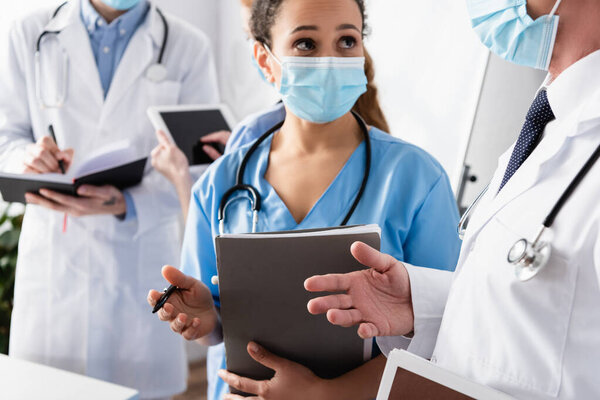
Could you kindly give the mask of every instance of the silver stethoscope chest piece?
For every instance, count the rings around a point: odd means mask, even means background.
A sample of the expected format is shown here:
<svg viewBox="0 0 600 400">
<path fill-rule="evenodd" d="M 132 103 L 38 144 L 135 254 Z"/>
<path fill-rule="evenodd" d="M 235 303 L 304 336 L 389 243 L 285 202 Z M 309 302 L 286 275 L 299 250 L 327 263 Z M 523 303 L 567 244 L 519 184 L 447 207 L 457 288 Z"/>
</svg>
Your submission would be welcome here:
<svg viewBox="0 0 600 400">
<path fill-rule="evenodd" d="M 526 239 L 520 239 L 510 249 L 507 259 L 510 264 L 514 265 L 514 271 L 515 275 L 520 281 L 524 282 L 533 278 L 541 272 L 547 264 L 551 253 L 551 245 L 547 242 L 541 242 L 537 241 L 533 243 L 530 242 Z"/>
<path fill-rule="evenodd" d="M 510 265 L 514 266 L 514 272 L 517 279 L 523 282 L 530 280 L 536 276 L 548 265 L 552 250 L 550 240 L 543 241 L 542 236 L 547 229 L 551 229 L 556 218 L 566 203 L 598 160 L 600 157 L 600 144 L 598 146 L 568 186 L 545 219 L 533 242 L 524 238 L 517 241 L 508 251 L 507 260 Z M 489 184 L 469 207 L 459 222 L 458 231 L 459 237 L 463 239 L 470 215 L 489 188 Z"/>
<path fill-rule="evenodd" d="M 152 82 L 157 83 L 163 82 L 166 79 L 167 75 L 167 71 L 166 67 L 161 64 L 156 63 L 148 67 L 146 71 L 146 78 Z"/>
</svg>

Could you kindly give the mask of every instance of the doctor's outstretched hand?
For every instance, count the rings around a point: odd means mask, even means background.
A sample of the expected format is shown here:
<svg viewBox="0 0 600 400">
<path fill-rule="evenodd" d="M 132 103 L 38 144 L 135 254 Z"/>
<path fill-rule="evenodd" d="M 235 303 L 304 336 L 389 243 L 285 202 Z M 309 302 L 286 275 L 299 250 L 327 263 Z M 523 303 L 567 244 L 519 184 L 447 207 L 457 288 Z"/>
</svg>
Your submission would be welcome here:
<svg viewBox="0 0 600 400">
<path fill-rule="evenodd" d="M 355 259 L 370 269 L 344 274 L 332 274 L 308 278 L 305 282 L 305 289 L 311 292 L 343 292 L 309 300 L 308 309 L 311 314 L 320 314 L 327 313 L 327 318 L 332 324 L 347 327 L 358 325 L 358 335 L 362 338 L 370 338 L 378 336 L 395 336 L 406 335 L 412 331 L 414 323 L 409 276 L 405 266 L 390 255 L 384 254 L 361 242 L 355 242 L 351 247 L 351 252 Z"/>
<path fill-rule="evenodd" d="M 162 270 L 163 277 L 171 284 L 177 286 L 179 290 L 175 291 L 164 305 L 158 312 L 159 319 L 168 322 L 173 331 L 180 334 L 187 340 L 195 340 L 203 338 L 213 332 L 217 326 L 217 314 L 210 290 L 200 281 L 183 273 L 173 266 L 165 266 Z M 163 294 L 155 290 L 151 290 L 148 295 L 148 302 L 153 308 Z"/>
</svg>

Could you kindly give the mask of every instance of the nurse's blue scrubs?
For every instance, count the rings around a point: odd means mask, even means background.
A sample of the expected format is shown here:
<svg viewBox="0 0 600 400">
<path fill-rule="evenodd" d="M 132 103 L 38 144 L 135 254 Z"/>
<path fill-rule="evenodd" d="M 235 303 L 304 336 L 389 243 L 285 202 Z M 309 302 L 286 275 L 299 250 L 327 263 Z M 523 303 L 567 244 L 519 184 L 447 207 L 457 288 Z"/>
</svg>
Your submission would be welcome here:
<svg viewBox="0 0 600 400">
<path fill-rule="evenodd" d="M 373 127 L 370 131 L 372 147 L 372 164 L 366 191 L 347 225 L 378 224 L 382 230 L 381 251 L 410 264 L 448 270 L 453 270 L 458 258 L 460 243 L 456 233 L 458 211 L 447 176 L 438 162 L 421 149 L 382 132 Z M 301 223 L 297 224 L 284 203 L 264 177 L 267 168 L 271 143 L 271 137 L 261 144 L 247 165 L 243 183 L 255 185 L 263 199 L 257 231 L 279 231 L 336 226 L 340 224 L 352 205 L 362 182 L 365 165 L 365 142 L 360 144 L 331 184 Z M 199 279 L 210 288 L 216 304 L 219 305 L 218 287 L 211 283 L 211 277 L 217 274 L 214 240 L 218 233 L 217 214 L 222 195 L 235 184 L 237 170 L 249 146 L 249 144 L 224 156 L 215 162 L 194 186 L 184 240 L 181 265 L 184 272 Z M 229 233 L 243 233 L 251 231 L 252 215 L 246 193 L 239 193 L 232 198 L 227 209 L 225 230 Z M 209 348 L 207 366 L 209 386 L 208 398 L 212 400 L 221 399 L 229 388 L 216 374 L 219 368 L 226 369 L 223 344 Z"/>
<path fill-rule="evenodd" d="M 286 115 L 286 111 L 283 102 L 279 102 L 269 108 L 258 113 L 252 114 L 247 117 L 238 124 L 232 133 L 225 148 L 225 154 L 236 151 L 237 149 L 253 142 L 277 124 L 285 119 Z"/>
</svg>

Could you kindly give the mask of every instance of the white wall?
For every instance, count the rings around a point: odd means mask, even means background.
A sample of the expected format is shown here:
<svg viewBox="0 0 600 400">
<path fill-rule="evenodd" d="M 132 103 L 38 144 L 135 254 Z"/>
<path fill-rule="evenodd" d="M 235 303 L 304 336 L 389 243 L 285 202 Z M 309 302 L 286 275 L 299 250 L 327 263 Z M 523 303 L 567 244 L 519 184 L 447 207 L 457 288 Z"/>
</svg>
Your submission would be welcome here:
<svg viewBox="0 0 600 400">
<path fill-rule="evenodd" d="M 11 23 L 16 19 L 40 7 L 48 7 L 56 4 L 60 4 L 58 0 L 54 1 L 44 0 L 30 0 L 10 1 L 2 0 L 2 11 L 0 11 L 0 54 L 4 54 L 8 42 L 7 40 L 7 36 Z"/>
<path fill-rule="evenodd" d="M 381 103 L 394 135 L 423 147 L 439 160 L 450 176 L 455 190 L 459 181 L 465 152 L 483 77 L 488 53 L 472 32 L 464 0 L 426 0 L 412 1 L 368 0 L 368 23 L 373 31 L 365 43 L 373 57 L 376 69 L 376 80 L 381 92 Z"/>
</svg>

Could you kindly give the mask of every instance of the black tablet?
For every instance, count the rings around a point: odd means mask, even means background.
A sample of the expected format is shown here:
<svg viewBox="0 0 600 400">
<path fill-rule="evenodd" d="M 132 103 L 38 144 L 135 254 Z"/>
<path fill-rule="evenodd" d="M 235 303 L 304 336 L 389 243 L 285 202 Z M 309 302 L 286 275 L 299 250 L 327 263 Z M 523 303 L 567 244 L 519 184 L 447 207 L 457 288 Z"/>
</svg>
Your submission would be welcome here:
<svg viewBox="0 0 600 400">
<path fill-rule="evenodd" d="M 201 149 L 204 145 L 199 138 L 211 133 L 223 130 L 231 131 L 234 126 L 230 111 L 225 104 L 213 104 L 211 105 L 190 105 L 160 106 L 150 107 L 147 112 L 150 119 L 155 128 L 164 131 L 179 148 L 183 151 L 191 165 L 209 164 L 213 160 Z M 222 154 L 225 148 L 220 144 L 210 144 Z"/>
</svg>

